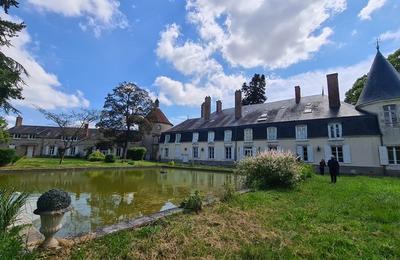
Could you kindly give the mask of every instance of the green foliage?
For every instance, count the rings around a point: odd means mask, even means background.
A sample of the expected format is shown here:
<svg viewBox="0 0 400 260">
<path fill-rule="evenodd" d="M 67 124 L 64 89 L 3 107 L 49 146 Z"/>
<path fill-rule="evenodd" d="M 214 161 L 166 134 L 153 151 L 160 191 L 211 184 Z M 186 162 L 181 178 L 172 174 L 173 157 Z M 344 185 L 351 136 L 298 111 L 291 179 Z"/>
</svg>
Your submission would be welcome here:
<svg viewBox="0 0 400 260">
<path fill-rule="evenodd" d="M 305 180 L 312 177 L 315 173 L 315 169 L 313 165 L 307 164 L 302 164 L 300 168 L 301 170 L 301 177 L 304 181 Z"/>
<path fill-rule="evenodd" d="M 400 71 L 400 49 L 397 50 L 393 53 L 389 55 L 387 59 L 388 59 L 388 60 L 394 67 L 399 73 Z"/>
<path fill-rule="evenodd" d="M 98 150 L 97 150 L 93 152 L 88 156 L 88 160 L 93 162 L 94 161 L 104 161 L 105 159 L 105 155 L 101 152 Z"/>
<path fill-rule="evenodd" d="M 274 151 L 267 152 L 264 152 L 255 157 L 249 157 L 244 159 L 238 163 L 236 172 L 241 175 L 245 176 L 245 185 L 251 188 L 264 189 L 271 187 L 293 187 L 301 181 L 301 171 L 300 166 L 295 157 L 290 153 Z"/>
<path fill-rule="evenodd" d="M 0 232 L 0 259 L 36 259 L 35 254 L 31 253 L 24 248 L 24 242 L 20 235 L 19 234 L 20 229 L 21 231 L 21 227 L 14 227 L 12 228 L 6 232 Z"/>
<path fill-rule="evenodd" d="M 174 161 L 170 161 L 169 160 L 168 165 L 173 166 L 175 166 L 175 162 Z"/>
<path fill-rule="evenodd" d="M 21 156 L 15 155 L 12 160 L 11 163 L 13 165 L 23 158 L 23 156 Z"/>
<path fill-rule="evenodd" d="M 13 162 L 13 161 L 16 156 L 15 151 L 16 150 L 7 148 L 5 149 L 0 149 L 0 166 L 4 166 Z"/>
<path fill-rule="evenodd" d="M 195 193 L 190 194 L 186 199 L 184 199 L 180 205 L 180 207 L 184 209 L 187 212 L 195 212 L 197 215 L 202 209 L 202 199 L 198 191 L 196 189 Z"/>
<path fill-rule="evenodd" d="M 13 190 L 1 189 L 0 192 L 0 233 L 6 232 L 8 226 L 12 225 L 15 221 L 22 206 L 24 206 L 29 195 L 30 194 L 24 193 L 18 193 Z"/>
<path fill-rule="evenodd" d="M 116 159 L 115 155 L 111 154 L 109 154 L 105 156 L 105 162 L 110 163 L 115 163 Z"/>
<path fill-rule="evenodd" d="M 236 190 L 235 186 L 231 183 L 224 183 L 222 191 L 220 195 L 220 200 L 223 202 L 228 202 L 232 200 L 233 199 L 236 192 Z"/>
<path fill-rule="evenodd" d="M 0 144 L 4 144 L 8 143 L 8 142 L 10 138 L 9 134 L 7 130 L 7 124 L 6 120 L 2 117 L 0 117 Z"/>
<path fill-rule="evenodd" d="M 147 150 L 146 149 L 145 147 L 134 147 L 129 149 L 128 148 L 127 154 L 127 158 L 130 159 L 137 161 L 142 160 L 143 160 Z"/>
<path fill-rule="evenodd" d="M 246 82 L 242 84 L 242 91 L 244 95 L 242 102 L 243 105 L 260 104 L 264 103 L 267 99 L 265 95 L 266 82 L 265 77 L 262 73 L 262 75 L 258 74 L 254 74 L 254 75 L 249 84 L 248 86 Z"/>
</svg>

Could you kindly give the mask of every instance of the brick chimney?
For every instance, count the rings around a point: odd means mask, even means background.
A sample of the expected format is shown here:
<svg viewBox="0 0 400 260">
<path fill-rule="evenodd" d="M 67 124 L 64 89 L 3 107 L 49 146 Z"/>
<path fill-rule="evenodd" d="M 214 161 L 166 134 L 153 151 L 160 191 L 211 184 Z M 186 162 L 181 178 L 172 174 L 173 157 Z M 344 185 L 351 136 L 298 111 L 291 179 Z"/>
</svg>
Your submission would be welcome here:
<svg viewBox="0 0 400 260">
<path fill-rule="evenodd" d="M 206 96 L 205 98 L 204 107 L 204 118 L 205 120 L 209 120 L 210 119 L 211 111 L 211 98 L 210 96 Z"/>
<path fill-rule="evenodd" d="M 22 126 L 23 118 L 21 116 L 17 116 L 16 119 L 15 123 L 15 127 L 17 127 Z"/>
<path fill-rule="evenodd" d="M 222 111 L 222 102 L 223 101 L 220 100 L 216 101 L 216 111 L 217 113 L 221 113 Z"/>
<path fill-rule="evenodd" d="M 204 118 L 204 107 L 205 105 L 204 101 L 201 105 L 201 118 Z"/>
<path fill-rule="evenodd" d="M 84 133 L 86 138 L 90 137 L 89 136 L 89 124 L 87 123 L 85 123 L 84 128 Z"/>
<path fill-rule="evenodd" d="M 329 74 L 326 76 L 327 78 L 328 91 L 329 107 L 332 109 L 338 109 L 340 106 L 341 105 L 340 100 L 339 90 L 338 75 L 337 73 L 332 73 L 334 74 Z"/>
<path fill-rule="evenodd" d="M 296 104 L 299 104 L 300 103 L 301 95 L 301 91 L 300 86 L 295 86 L 295 100 Z"/>
<path fill-rule="evenodd" d="M 241 90 L 236 90 L 235 93 L 235 119 L 240 119 L 242 116 L 242 94 Z"/>
</svg>

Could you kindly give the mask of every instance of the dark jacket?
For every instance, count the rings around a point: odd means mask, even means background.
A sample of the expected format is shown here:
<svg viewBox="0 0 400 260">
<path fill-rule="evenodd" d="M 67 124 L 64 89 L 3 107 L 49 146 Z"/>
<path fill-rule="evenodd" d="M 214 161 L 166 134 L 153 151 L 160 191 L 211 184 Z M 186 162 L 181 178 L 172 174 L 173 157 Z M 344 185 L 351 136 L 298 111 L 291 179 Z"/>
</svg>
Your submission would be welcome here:
<svg viewBox="0 0 400 260">
<path fill-rule="evenodd" d="M 322 168 L 326 167 L 326 163 L 325 160 L 321 160 L 319 164 L 319 167 Z"/>
<path fill-rule="evenodd" d="M 339 166 L 340 168 L 338 161 L 334 158 L 333 158 L 328 161 L 329 172 L 332 174 L 337 174 L 335 175 L 339 174 Z"/>
</svg>

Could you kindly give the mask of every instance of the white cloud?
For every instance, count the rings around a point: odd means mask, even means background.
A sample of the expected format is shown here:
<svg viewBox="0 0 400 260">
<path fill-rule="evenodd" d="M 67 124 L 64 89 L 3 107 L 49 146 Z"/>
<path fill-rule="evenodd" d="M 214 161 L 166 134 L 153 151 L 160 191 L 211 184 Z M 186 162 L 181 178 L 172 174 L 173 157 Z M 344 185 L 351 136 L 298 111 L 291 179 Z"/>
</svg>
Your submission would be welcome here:
<svg viewBox="0 0 400 260">
<path fill-rule="evenodd" d="M 369 0 L 366 6 L 360 11 L 358 15 L 361 20 L 371 20 L 371 17 L 372 13 L 384 6 L 384 5 L 386 2 L 386 0 Z"/>
<path fill-rule="evenodd" d="M 385 41 L 389 40 L 398 41 L 400 40 L 400 29 L 396 31 L 389 31 L 382 33 L 379 37 L 380 40 Z"/>
<path fill-rule="evenodd" d="M 29 75 L 28 77 L 23 76 L 26 84 L 23 89 L 24 100 L 14 101 L 13 102 L 16 106 L 31 107 L 39 106 L 48 109 L 62 108 L 85 107 L 89 107 L 89 102 L 81 91 L 78 91 L 74 94 L 67 94 L 61 90 L 61 84 L 58 80 L 57 76 L 46 71 L 38 62 L 33 55 L 29 52 L 28 47 L 31 42 L 31 38 L 27 30 L 23 30 L 18 37 L 12 38 L 11 42 L 13 46 L 8 48 L 2 48 L 1 50 L 6 55 L 17 61 L 25 67 Z M 17 20 L 3 14 L 2 14 L 2 18 Z"/>
<path fill-rule="evenodd" d="M 332 16 L 346 9 L 346 0 L 317 0 L 291 1 L 284 4 L 279 0 L 238 0 L 234 1 L 226 0 L 215 1 L 211 0 L 187 0 L 188 19 L 197 26 L 200 37 L 210 45 L 220 50 L 223 56 L 231 65 L 249 68 L 260 66 L 271 68 L 284 68 L 303 60 L 309 59 L 313 53 L 329 42 L 329 38 L 333 33 L 332 28 L 322 25 Z"/>
<path fill-rule="evenodd" d="M 86 21 L 85 23 L 79 23 L 80 28 L 85 31 L 89 28 L 92 29 L 96 37 L 100 36 L 103 30 L 106 30 L 118 28 L 122 29 L 128 27 L 128 21 L 126 17 L 119 9 L 120 2 L 115 0 L 71 0 L 65 1 L 43 0 L 28 0 L 28 2 L 39 10 L 53 12 L 69 17 L 85 17 Z"/>
</svg>

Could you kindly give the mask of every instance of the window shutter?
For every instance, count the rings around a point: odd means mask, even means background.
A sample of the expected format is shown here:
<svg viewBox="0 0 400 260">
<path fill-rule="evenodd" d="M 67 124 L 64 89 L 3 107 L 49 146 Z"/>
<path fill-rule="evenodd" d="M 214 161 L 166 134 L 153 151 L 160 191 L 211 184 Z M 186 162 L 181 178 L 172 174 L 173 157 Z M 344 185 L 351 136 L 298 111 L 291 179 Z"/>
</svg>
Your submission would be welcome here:
<svg viewBox="0 0 400 260">
<path fill-rule="evenodd" d="M 67 151 L 66 149 L 64 154 L 68 156 L 69 154 L 70 156 L 70 148 L 67 149 Z"/>
<path fill-rule="evenodd" d="M 325 145 L 324 150 L 325 158 L 326 162 L 330 160 L 332 154 L 331 147 L 329 145 Z"/>
<path fill-rule="evenodd" d="M 243 148 L 241 145 L 239 148 L 239 154 L 238 158 L 240 161 L 243 157 Z"/>
<path fill-rule="evenodd" d="M 75 149 L 75 155 L 79 154 L 79 146 L 76 146 Z"/>
<path fill-rule="evenodd" d="M 343 145 L 343 162 L 346 163 L 351 163 L 351 159 L 350 146 L 346 144 L 347 145 Z"/>
<path fill-rule="evenodd" d="M 45 149 L 45 155 L 49 155 L 49 146 L 46 146 Z"/>
<path fill-rule="evenodd" d="M 58 155 L 58 148 L 59 147 L 55 146 L 54 151 L 54 155 Z"/>
<path fill-rule="evenodd" d="M 254 145 L 252 148 L 252 157 L 255 157 L 257 154 L 257 149 Z"/>
<path fill-rule="evenodd" d="M 308 145 L 307 147 L 308 161 L 309 162 L 314 162 L 313 147 L 312 145 Z"/>
<path fill-rule="evenodd" d="M 296 151 L 296 157 L 299 156 L 300 156 L 301 159 L 305 158 L 304 157 L 303 151 L 303 147 L 301 146 L 297 146 Z"/>
<path fill-rule="evenodd" d="M 380 146 L 379 148 L 380 164 L 383 165 L 387 165 L 389 164 L 388 155 L 387 147 L 385 146 Z"/>
<path fill-rule="evenodd" d="M 277 151 L 279 152 L 283 152 L 283 150 L 281 146 L 277 146 Z"/>
<path fill-rule="evenodd" d="M 328 138 L 331 139 L 332 138 L 330 128 L 331 128 L 331 124 L 328 124 Z"/>
</svg>

